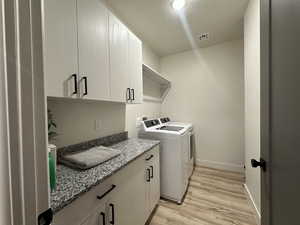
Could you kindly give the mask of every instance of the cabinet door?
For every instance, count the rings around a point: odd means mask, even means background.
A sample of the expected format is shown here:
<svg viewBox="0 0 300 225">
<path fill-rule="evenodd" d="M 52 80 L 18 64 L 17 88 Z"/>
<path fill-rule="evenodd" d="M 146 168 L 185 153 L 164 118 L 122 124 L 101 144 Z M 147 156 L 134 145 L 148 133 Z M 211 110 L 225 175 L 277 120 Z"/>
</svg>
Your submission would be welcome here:
<svg viewBox="0 0 300 225">
<path fill-rule="evenodd" d="M 129 165 L 118 173 L 115 177 L 115 182 L 119 188 L 117 188 L 108 203 L 108 212 L 109 224 L 122 225 L 144 225 L 147 219 L 146 209 L 145 188 L 144 175 L 143 168 L 145 163 L 142 159 L 138 160 Z"/>
<path fill-rule="evenodd" d="M 45 32 L 44 39 L 44 64 L 45 76 L 46 92 L 47 96 L 60 97 L 77 97 L 77 93 L 75 93 L 75 76 L 72 78 L 72 74 L 78 75 L 78 58 L 77 39 L 76 0 L 46 0 L 44 3 L 44 28 Z"/>
<path fill-rule="evenodd" d="M 144 172 L 144 181 L 146 184 L 146 193 L 145 191 L 146 205 L 145 203 L 147 217 L 149 217 L 151 215 L 152 209 L 152 203 L 151 188 L 151 165 L 150 163 L 146 163 L 146 166 Z"/>
<path fill-rule="evenodd" d="M 160 168 L 159 155 L 159 151 L 158 149 L 154 149 L 153 154 L 154 156 L 150 164 L 151 174 L 150 191 L 149 195 L 150 203 L 150 211 L 152 212 L 155 207 L 158 203 L 160 198 Z"/>
<path fill-rule="evenodd" d="M 88 99 L 103 100 L 109 100 L 109 88 L 110 84 L 109 79 L 109 62 L 108 19 L 108 11 L 99 0 L 77 0 L 78 16 L 78 38 L 79 60 L 79 73 L 81 78 L 80 87 L 81 92 L 80 96 Z"/>
<path fill-rule="evenodd" d="M 107 220 L 108 220 L 106 212 L 106 206 L 104 203 L 104 205 L 100 207 L 86 219 L 84 223 L 80 224 L 83 225 L 105 225 L 109 224 Z"/>
<path fill-rule="evenodd" d="M 130 78 L 130 88 L 131 88 L 133 93 L 132 93 L 134 97 L 131 103 L 142 103 L 143 99 L 143 90 L 142 69 L 142 43 L 135 35 L 130 32 L 128 32 L 128 59 L 129 63 L 128 66 L 128 70 Z"/>
<path fill-rule="evenodd" d="M 111 87 L 110 94 L 111 100 L 121 102 L 126 102 L 127 96 L 127 88 L 129 88 L 128 63 L 128 33 L 127 29 L 113 14 L 109 13 L 109 34 L 110 64 L 110 89 Z"/>
</svg>

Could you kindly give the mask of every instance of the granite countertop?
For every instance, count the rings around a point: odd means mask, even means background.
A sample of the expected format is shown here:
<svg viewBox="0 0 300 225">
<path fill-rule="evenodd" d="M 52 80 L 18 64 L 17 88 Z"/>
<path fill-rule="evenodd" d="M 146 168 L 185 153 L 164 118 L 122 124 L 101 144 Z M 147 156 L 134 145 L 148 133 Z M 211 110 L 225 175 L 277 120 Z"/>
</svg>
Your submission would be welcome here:
<svg viewBox="0 0 300 225">
<path fill-rule="evenodd" d="M 51 203 L 51 207 L 54 212 L 55 213 L 62 209 L 84 193 L 88 191 L 93 187 L 99 184 L 106 178 L 110 176 L 129 163 L 146 152 L 154 147 L 159 144 L 159 141 L 134 138 L 120 142 L 109 147 L 120 150 L 122 152 L 119 156 L 112 159 L 93 168 L 87 170 L 81 171 L 70 168 L 63 165 L 57 165 L 57 186 L 56 191 L 52 192 L 50 197 Z"/>
</svg>

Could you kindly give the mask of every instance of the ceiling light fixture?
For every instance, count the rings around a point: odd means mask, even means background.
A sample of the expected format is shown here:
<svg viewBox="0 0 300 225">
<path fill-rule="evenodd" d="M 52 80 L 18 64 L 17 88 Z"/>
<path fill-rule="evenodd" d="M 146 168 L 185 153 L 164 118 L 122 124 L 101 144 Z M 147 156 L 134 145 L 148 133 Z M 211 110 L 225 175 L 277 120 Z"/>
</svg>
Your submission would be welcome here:
<svg viewBox="0 0 300 225">
<path fill-rule="evenodd" d="M 174 0 L 172 3 L 172 7 L 177 11 L 181 10 L 184 6 L 185 6 L 186 2 L 185 0 Z"/>
</svg>

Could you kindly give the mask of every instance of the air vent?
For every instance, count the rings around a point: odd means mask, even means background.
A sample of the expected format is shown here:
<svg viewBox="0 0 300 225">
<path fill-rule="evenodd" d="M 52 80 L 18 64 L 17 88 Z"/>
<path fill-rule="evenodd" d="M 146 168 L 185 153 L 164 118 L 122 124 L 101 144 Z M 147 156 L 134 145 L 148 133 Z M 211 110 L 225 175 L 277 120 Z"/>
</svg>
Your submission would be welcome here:
<svg viewBox="0 0 300 225">
<path fill-rule="evenodd" d="M 202 41 L 209 40 L 209 33 L 203 33 L 199 35 L 198 36 L 198 40 Z"/>
</svg>

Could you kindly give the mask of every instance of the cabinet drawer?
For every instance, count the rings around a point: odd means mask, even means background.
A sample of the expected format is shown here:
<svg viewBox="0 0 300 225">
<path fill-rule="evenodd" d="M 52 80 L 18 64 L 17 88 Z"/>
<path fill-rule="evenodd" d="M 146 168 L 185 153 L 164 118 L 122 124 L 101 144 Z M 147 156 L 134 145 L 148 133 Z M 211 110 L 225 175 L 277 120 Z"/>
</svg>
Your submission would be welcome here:
<svg viewBox="0 0 300 225">
<path fill-rule="evenodd" d="M 158 159 L 159 157 L 159 146 L 157 146 L 155 147 L 149 151 L 143 156 L 145 161 L 149 162 L 149 163 L 154 161 Z"/>
<path fill-rule="evenodd" d="M 90 216 L 91 213 L 95 211 L 95 209 L 100 207 L 105 204 L 108 198 L 116 190 L 113 190 L 102 199 L 101 200 L 97 199 L 97 196 L 101 196 L 106 192 L 111 189 L 114 184 L 112 178 L 108 178 L 98 185 L 92 188 L 92 189 L 85 193 L 73 202 L 58 212 L 54 216 L 54 220 L 52 225 L 69 225 L 67 224 L 77 225 L 81 224 L 86 218 Z"/>
</svg>

